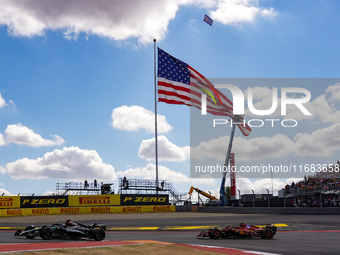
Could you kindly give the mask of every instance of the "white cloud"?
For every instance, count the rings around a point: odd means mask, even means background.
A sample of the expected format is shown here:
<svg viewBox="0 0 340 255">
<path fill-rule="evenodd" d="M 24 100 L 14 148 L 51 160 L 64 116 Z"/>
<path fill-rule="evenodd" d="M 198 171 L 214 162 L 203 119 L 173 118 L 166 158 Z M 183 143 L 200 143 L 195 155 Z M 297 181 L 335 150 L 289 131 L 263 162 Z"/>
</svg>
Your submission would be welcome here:
<svg viewBox="0 0 340 255">
<path fill-rule="evenodd" d="M 184 147 L 180 147 L 174 144 L 168 140 L 165 136 L 161 135 L 162 136 L 158 136 L 158 157 L 159 161 L 167 161 L 182 162 L 186 160 L 189 156 L 190 152 L 189 151 L 189 146 Z M 151 138 L 153 139 L 144 140 L 141 142 L 140 147 L 138 152 L 138 156 L 145 159 L 149 161 L 154 161 L 155 159 L 155 138 Z"/>
<path fill-rule="evenodd" d="M 3 193 L 4 195 L 5 196 L 13 196 L 16 194 L 12 194 L 8 191 L 6 189 L 0 188 L 0 195 L 1 197 Z"/>
<path fill-rule="evenodd" d="M 49 146 L 59 146 L 61 145 L 66 141 L 57 135 L 53 135 L 53 140 L 44 139 L 41 135 L 34 133 L 34 131 L 21 124 L 15 124 L 13 125 L 8 125 L 5 131 L 5 135 L 3 138 L 1 134 L 0 135 L 0 146 L 6 144 L 14 143 L 14 144 L 30 146 L 34 147 Z"/>
<path fill-rule="evenodd" d="M 291 185 L 293 181 L 294 182 L 297 183 L 305 178 L 298 178 L 292 177 L 290 178 L 289 178 L 285 180 L 285 184 L 287 184 Z"/>
<path fill-rule="evenodd" d="M 145 129 L 148 133 L 154 133 L 155 127 L 155 114 L 151 111 L 139 106 L 128 106 L 124 105 L 114 109 L 111 116 L 112 120 L 112 126 L 117 129 L 129 131 L 137 131 L 141 129 Z M 157 127 L 158 133 L 165 133 L 169 132 L 172 128 L 166 120 L 165 116 L 157 114 L 157 123 L 158 123 Z"/>
<path fill-rule="evenodd" d="M 271 99 L 273 94 L 272 90 L 265 86 L 266 87 L 260 87 L 256 86 L 252 88 L 251 87 L 251 92 L 253 100 L 256 101 L 266 99 L 268 99 L 267 101 L 271 101 L 269 99 Z M 249 88 L 244 91 L 245 98 L 248 98 L 248 93 L 250 93 Z"/>
<path fill-rule="evenodd" d="M 210 14 L 215 21 L 230 25 L 248 22 L 252 22 L 259 16 L 265 16 L 269 17 L 275 14 L 272 8 L 268 9 L 260 7 L 258 0 L 210 0 L 206 1 L 200 0 L 196 1 L 192 0 L 146 0 L 142 1 L 136 0 L 123 1 L 119 0 L 113 0 L 109 1 L 103 0 L 51 0 L 47 1 L 41 0 L 0 0 L 1 7 L 0 16 L 0 25 L 7 25 L 9 34 L 16 36 L 24 36 L 28 37 L 44 35 L 47 30 L 62 30 L 66 39 L 76 39 L 79 33 L 91 34 L 109 38 L 116 40 L 125 40 L 131 38 L 137 38 L 140 43 L 152 43 L 152 38 L 164 39 L 167 33 L 169 22 L 174 19 L 178 10 L 182 6 L 187 6 L 192 5 L 198 8 L 208 8 L 212 10 Z"/>
<path fill-rule="evenodd" d="M 218 0 L 217 3 L 217 9 L 210 12 L 212 19 L 226 25 L 235 25 L 243 23 L 250 23 L 254 22 L 257 17 L 272 17 L 276 15 L 276 14 L 273 8 L 268 8 L 270 9 L 259 7 L 259 0 Z"/>
<path fill-rule="evenodd" d="M 77 38 L 78 34 L 82 32 L 110 38 L 117 40 L 123 40 L 133 37 L 138 38 L 140 42 L 146 42 L 150 41 L 154 38 L 164 38 L 167 31 L 167 27 L 170 20 L 174 18 L 178 7 L 178 2 L 169 0 L 165 1 L 150 0 L 146 1 L 141 1 L 135 0 L 131 1 L 81 0 L 70 0 L 66 1 L 54 0 L 45 1 L 41 0 L 19 1 L 21 0 L 1 0 L 2 10 L 0 18 L 0 23 L 8 26 L 9 33 L 14 36 L 26 36 L 31 37 L 37 35 L 44 35 L 45 31 L 49 29 L 54 30 L 63 30 L 65 38 L 72 39 Z"/>
<path fill-rule="evenodd" d="M 292 148 L 294 144 L 294 142 L 286 136 L 281 134 L 278 134 L 272 137 L 259 137 L 248 139 L 248 140 L 241 137 L 235 137 L 233 144 L 233 152 L 236 154 L 239 161 L 243 162 L 247 161 L 260 160 L 271 158 L 278 158 L 283 157 L 292 152 Z M 229 136 L 223 136 L 218 138 L 211 140 L 207 142 L 200 142 L 198 146 L 191 148 L 191 156 L 196 159 L 203 160 L 206 158 L 208 158 L 221 161 L 225 159 L 226 148 L 226 144 L 228 144 Z"/>
<path fill-rule="evenodd" d="M 300 133 L 296 134 L 294 138 L 295 142 L 294 151 L 299 156 L 322 157 L 327 157 L 331 156 L 334 151 L 340 150 L 340 123 L 337 123 L 325 128 L 317 130 L 312 133 Z"/>
<path fill-rule="evenodd" d="M 241 194 L 252 194 L 253 189 L 255 193 L 260 194 L 267 194 L 267 190 L 265 189 L 268 189 L 270 194 L 272 194 L 272 189 L 274 194 L 275 194 L 285 186 L 285 182 L 278 179 L 273 178 L 273 183 L 271 178 L 266 178 L 252 182 L 251 181 L 250 179 L 239 176 L 236 179 L 236 188 L 240 190 Z M 230 186 L 230 180 L 228 177 L 226 180 L 226 186 Z M 238 193 L 237 196 L 238 198 Z"/>
<path fill-rule="evenodd" d="M 239 176 L 236 179 L 236 187 L 237 191 L 236 196 L 238 199 L 239 195 L 238 189 L 239 190 L 240 190 L 241 195 L 246 194 L 252 194 L 252 190 L 254 190 L 255 194 L 267 194 L 267 190 L 265 189 L 268 189 L 270 194 L 272 194 L 272 189 L 274 194 L 274 195 L 285 186 L 286 182 L 283 181 L 279 179 L 273 179 L 273 184 L 271 179 L 270 178 L 266 178 L 252 182 L 250 179 Z M 219 198 L 220 194 L 220 189 L 218 188 L 219 189 L 210 190 L 206 190 L 204 191 L 209 193 L 209 192 L 214 196 L 218 198 Z M 230 178 L 226 178 L 226 186 L 230 186 Z M 195 194 L 192 198 L 196 201 L 198 199 L 195 199 Z"/>
<path fill-rule="evenodd" d="M 304 120 L 319 120 L 323 123 L 336 123 L 340 122 L 340 111 L 336 104 L 340 102 L 340 83 L 327 87 L 324 93 L 317 97 L 312 101 L 302 104 L 312 115 L 310 116 L 304 115 L 299 108 L 294 105 L 287 105 L 287 115 L 283 117 L 287 119 Z M 266 110 L 271 108 L 273 102 L 272 97 L 273 91 L 267 87 L 254 87 L 252 90 L 254 108 L 258 110 Z M 271 117 L 281 117 L 281 99 L 277 94 L 277 108 L 274 113 L 269 116 Z M 244 114 L 249 117 L 254 117 L 258 116 L 252 113 L 247 109 Z M 248 96 L 248 89 L 243 93 Z M 290 98 L 297 98 L 298 94 L 297 95 Z M 333 104 L 329 103 L 333 102 Z"/>
<path fill-rule="evenodd" d="M 285 156 L 292 152 L 292 147 L 294 143 L 290 138 L 282 134 L 278 134 L 272 137 L 258 137 L 247 140 L 243 138 L 239 137 L 235 141 L 234 151 L 236 155 L 239 155 L 240 160 L 248 161 L 257 160 L 262 160 L 270 158 L 280 158 Z M 241 140 L 238 143 L 237 140 Z"/>
<path fill-rule="evenodd" d="M 6 108 L 4 107 L 11 109 L 15 109 L 16 105 L 15 104 L 12 100 L 9 100 L 7 103 L 3 97 L 2 96 L 0 91 L 0 108 Z"/>
<path fill-rule="evenodd" d="M 84 150 L 77 147 L 65 147 L 61 150 L 57 149 L 51 152 L 46 153 L 42 158 L 33 159 L 23 158 L 5 165 L 5 173 L 15 179 L 43 179 L 45 178 L 60 179 L 68 181 L 83 181 L 86 179 L 91 179 L 96 178 L 99 180 L 116 180 L 116 174 L 112 166 L 104 163 L 98 154 L 95 150 Z"/>
<path fill-rule="evenodd" d="M 329 99 L 332 101 L 340 101 L 340 83 L 337 83 L 337 84 L 330 86 L 324 91 L 328 94 L 329 94 Z"/>
<path fill-rule="evenodd" d="M 340 111 L 336 107 L 329 104 L 330 100 L 330 95 L 328 95 L 322 94 L 313 101 L 307 104 L 306 105 L 307 108 L 309 105 L 310 112 L 313 114 L 312 119 L 321 120 L 322 123 L 335 123 L 340 122 Z M 291 117 L 299 117 L 298 115 L 294 115 Z"/>
<path fill-rule="evenodd" d="M 52 196 L 56 194 L 56 193 L 57 192 L 48 190 L 42 193 L 44 194 L 41 195 L 46 196 L 51 196 L 52 194 Z"/>
<path fill-rule="evenodd" d="M 268 189 L 270 194 L 272 194 L 272 190 L 274 195 L 285 186 L 285 182 L 279 179 L 273 178 L 274 179 L 266 178 L 262 179 L 252 182 L 247 178 L 246 178 L 241 177 L 236 179 L 236 186 L 238 190 L 239 188 L 241 192 L 241 196 L 243 194 L 250 194 L 253 192 L 250 190 L 254 190 L 255 193 L 260 194 L 267 194 L 267 190 L 265 189 Z"/>
<path fill-rule="evenodd" d="M 276 107 L 276 110 L 271 115 L 270 113 L 270 117 L 274 117 L 282 115 L 281 114 L 281 101 L 279 97 L 273 93 L 273 90 L 268 88 L 269 87 L 258 87 L 256 86 L 252 88 L 250 92 L 250 88 L 246 89 L 244 92 L 246 104 L 249 105 L 248 101 L 249 95 L 248 95 L 251 91 L 252 101 L 251 103 L 256 110 L 268 110 L 273 108 L 271 107 Z M 258 115 L 253 114 L 248 108 L 245 112 L 245 116 L 259 117 L 258 116 Z M 273 94 L 274 94 L 274 98 L 277 98 L 277 105 L 273 104 Z"/>
<path fill-rule="evenodd" d="M 241 178 L 237 177 L 236 180 L 236 189 L 239 190 L 240 190 L 241 195 L 243 194 L 247 194 L 251 193 L 251 190 L 254 189 L 254 186 L 252 182 L 247 178 Z M 220 197 L 220 188 L 217 188 L 213 190 L 205 189 L 204 191 L 218 198 Z M 226 178 L 225 183 L 225 187 L 230 186 L 230 178 Z M 193 197 L 195 201 L 198 199 L 195 199 L 196 196 L 194 195 Z M 238 197 L 238 190 L 236 196 Z"/>
<path fill-rule="evenodd" d="M 164 180 L 171 183 L 189 183 L 192 185 L 206 184 L 209 185 L 216 185 L 215 179 L 211 178 L 190 178 L 184 174 L 175 171 L 163 166 L 158 165 L 159 180 Z M 125 176 L 129 179 L 142 179 L 155 180 L 156 176 L 156 168 L 155 164 L 149 163 L 144 167 L 130 168 L 124 171 L 117 172 L 117 176 L 121 177 Z"/>
<path fill-rule="evenodd" d="M 302 157 L 329 157 L 336 151 L 340 151 L 340 123 L 336 123 L 328 127 L 317 130 L 311 133 L 297 133 L 292 140 L 287 136 L 282 134 L 278 134 L 272 137 L 258 137 L 249 139 L 245 139 L 241 137 L 234 137 L 233 151 L 237 156 L 237 161 L 243 162 L 261 160 L 285 157 L 286 156 L 293 153 L 297 156 Z M 221 161 L 225 159 L 226 148 L 226 144 L 228 144 L 229 136 L 222 136 L 218 138 L 200 142 L 197 146 L 191 149 L 191 157 L 198 160 L 211 159 Z"/>
<path fill-rule="evenodd" d="M 258 180 L 253 183 L 254 192 L 260 194 L 267 194 L 267 190 L 265 189 L 268 189 L 270 194 L 272 193 L 272 189 L 273 187 L 273 192 L 275 195 L 275 193 L 283 188 L 284 188 L 285 184 L 285 182 L 284 182 L 279 179 L 273 179 L 273 183 L 271 178 L 264 178 L 264 179 Z"/>
<path fill-rule="evenodd" d="M 0 93 L 0 108 L 2 108 L 6 106 L 7 104 L 3 98 L 2 99 L 1 91 Z"/>
<path fill-rule="evenodd" d="M 1 146 L 5 145 L 5 141 L 3 136 L 0 132 L 0 146 Z"/>
</svg>

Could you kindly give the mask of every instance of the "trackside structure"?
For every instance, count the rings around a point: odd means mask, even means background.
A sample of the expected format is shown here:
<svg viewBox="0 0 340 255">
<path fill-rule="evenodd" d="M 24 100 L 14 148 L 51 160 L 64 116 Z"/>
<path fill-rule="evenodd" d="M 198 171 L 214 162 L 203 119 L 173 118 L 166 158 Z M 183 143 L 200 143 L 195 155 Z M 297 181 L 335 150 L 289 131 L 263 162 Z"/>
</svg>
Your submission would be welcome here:
<svg viewBox="0 0 340 255">
<path fill-rule="evenodd" d="M 119 187 L 118 194 L 165 194 L 169 195 L 169 199 L 170 203 L 175 204 L 179 202 L 183 201 L 182 196 L 175 188 L 173 185 L 165 180 L 159 180 L 159 186 L 157 185 L 157 181 L 153 180 L 143 179 L 128 179 L 120 178 L 119 181 Z"/>
</svg>

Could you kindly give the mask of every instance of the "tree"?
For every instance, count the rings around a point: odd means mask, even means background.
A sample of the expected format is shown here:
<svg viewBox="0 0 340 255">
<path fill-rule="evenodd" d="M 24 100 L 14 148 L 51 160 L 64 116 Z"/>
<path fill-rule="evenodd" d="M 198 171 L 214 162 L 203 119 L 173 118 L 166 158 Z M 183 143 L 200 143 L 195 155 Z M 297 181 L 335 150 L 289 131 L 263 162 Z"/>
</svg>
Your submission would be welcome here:
<svg viewBox="0 0 340 255">
<path fill-rule="evenodd" d="M 225 190 L 226 196 L 228 200 L 231 200 L 231 187 L 230 186 L 226 186 Z"/>
</svg>

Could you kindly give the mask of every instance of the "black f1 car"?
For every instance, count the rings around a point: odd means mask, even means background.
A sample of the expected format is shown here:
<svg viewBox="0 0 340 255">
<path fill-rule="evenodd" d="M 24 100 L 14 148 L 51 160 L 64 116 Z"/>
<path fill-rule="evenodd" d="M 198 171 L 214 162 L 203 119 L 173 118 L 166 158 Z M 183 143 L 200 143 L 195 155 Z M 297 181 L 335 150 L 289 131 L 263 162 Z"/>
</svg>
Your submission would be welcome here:
<svg viewBox="0 0 340 255">
<path fill-rule="evenodd" d="M 96 223 L 89 225 L 84 225 L 80 223 L 67 220 L 65 224 L 55 224 L 48 226 L 36 227 L 32 225 L 25 228 L 25 230 L 17 230 L 13 236 L 24 236 L 29 239 L 33 239 L 38 236 L 45 240 L 48 240 L 54 237 L 60 238 L 73 239 L 85 238 L 89 239 L 93 239 L 99 241 L 104 240 L 106 236 L 106 232 L 107 227 L 101 224 L 96 224 Z"/>
<path fill-rule="evenodd" d="M 264 228 L 252 225 L 249 225 L 241 223 L 240 226 L 228 226 L 224 228 L 220 229 L 216 228 L 216 227 L 209 230 L 200 232 L 197 236 L 198 237 L 208 237 L 212 239 L 227 238 L 232 238 L 253 237 L 260 237 L 264 239 L 272 239 L 273 237 L 276 233 L 277 228 L 273 225 L 269 224 L 264 227 Z"/>
</svg>

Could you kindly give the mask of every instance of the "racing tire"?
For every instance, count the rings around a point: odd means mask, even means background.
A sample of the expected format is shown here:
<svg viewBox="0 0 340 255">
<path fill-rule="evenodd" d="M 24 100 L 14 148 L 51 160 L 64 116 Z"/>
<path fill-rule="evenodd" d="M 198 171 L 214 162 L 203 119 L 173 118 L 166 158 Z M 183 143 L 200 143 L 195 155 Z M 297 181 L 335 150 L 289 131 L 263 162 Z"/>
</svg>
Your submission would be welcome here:
<svg viewBox="0 0 340 255">
<path fill-rule="evenodd" d="M 53 234 L 53 232 L 51 228 L 46 226 L 42 227 L 39 231 L 40 237 L 45 240 L 50 240 L 52 238 Z"/>
<path fill-rule="evenodd" d="M 106 236 L 106 232 L 102 229 L 95 229 L 93 232 L 93 239 L 97 240 L 95 241 L 100 241 L 104 240 Z"/>
<path fill-rule="evenodd" d="M 265 229 L 263 233 L 263 234 L 262 238 L 265 239 L 272 239 L 274 235 L 274 234 L 273 230 L 269 229 Z"/>
<path fill-rule="evenodd" d="M 219 229 L 215 229 L 211 231 L 212 237 L 212 239 L 220 239 L 221 237 L 221 231 Z"/>
</svg>

